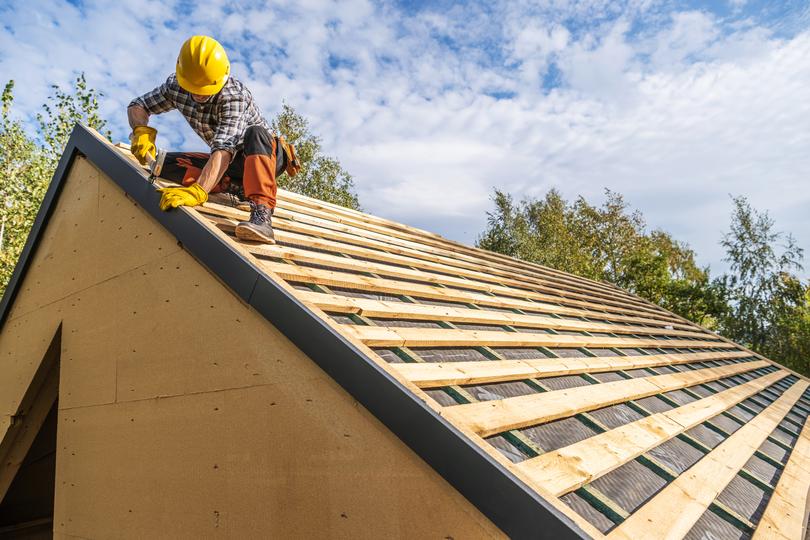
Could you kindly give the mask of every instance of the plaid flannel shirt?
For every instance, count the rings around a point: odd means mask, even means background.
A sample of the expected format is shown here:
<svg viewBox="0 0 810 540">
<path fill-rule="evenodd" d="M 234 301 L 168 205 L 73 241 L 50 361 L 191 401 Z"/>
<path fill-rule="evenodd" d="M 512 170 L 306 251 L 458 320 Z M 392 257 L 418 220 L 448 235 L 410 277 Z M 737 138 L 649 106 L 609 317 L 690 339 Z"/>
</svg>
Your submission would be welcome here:
<svg viewBox="0 0 810 540">
<path fill-rule="evenodd" d="M 233 77 L 229 78 L 219 93 L 204 103 L 196 103 L 189 92 L 180 87 L 173 73 L 163 84 L 151 91 L 133 100 L 129 105 L 139 105 L 151 114 L 159 114 L 176 109 L 184 116 L 192 128 L 209 146 L 212 152 L 218 150 L 227 150 L 233 154 L 242 149 L 244 142 L 244 135 L 247 128 L 253 125 L 260 125 L 272 133 L 272 131 L 254 101 L 252 95 L 245 85 Z"/>
</svg>

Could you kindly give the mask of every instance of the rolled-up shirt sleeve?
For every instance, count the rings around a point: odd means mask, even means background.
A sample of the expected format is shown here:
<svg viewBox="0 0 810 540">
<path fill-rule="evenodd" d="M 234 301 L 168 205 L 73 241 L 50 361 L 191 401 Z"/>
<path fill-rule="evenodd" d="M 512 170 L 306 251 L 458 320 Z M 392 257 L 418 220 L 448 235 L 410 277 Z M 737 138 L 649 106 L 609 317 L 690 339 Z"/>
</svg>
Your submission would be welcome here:
<svg viewBox="0 0 810 540">
<path fill-rule="evenodd" d="M 210 146 L 212 152 L 218 150 L 226 150 L 234 154 L 239 145 L 246 129 L 248 102 L 241 96 L 230 96 L 219 104 L 218 119 L 218 123 L 215 135 Z"/>
<path fill-rule="evenodd" d="M 150 114 L 159 114 L 167 112 L 176 108 L 171 96 L 171 88 L 174 77 L 169 77 L 166 82 L 151 91 L 144 94 L 132 100 L 128 106 L 138 105 L 146 110 Z"/>
</svg>

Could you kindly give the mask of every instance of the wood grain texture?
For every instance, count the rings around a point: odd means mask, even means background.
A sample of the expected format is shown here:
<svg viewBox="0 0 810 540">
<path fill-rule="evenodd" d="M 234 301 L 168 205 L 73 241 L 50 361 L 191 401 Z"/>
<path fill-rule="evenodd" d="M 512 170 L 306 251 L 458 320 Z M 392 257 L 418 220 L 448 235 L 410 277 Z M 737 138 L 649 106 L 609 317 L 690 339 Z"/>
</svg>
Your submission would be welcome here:
<svg viewBox="0 0 810 540">
<path fill-rule="evenodd" d="M 372 347 L 468 347 L 481 346 L 504 347 L 558 347 L 631 348 L 654 347 L 713 348 L 731 349 L 732 345 L 715 341 L 674 339 L 664 341 L 647 338 L 633 338 L 517 332 L 426 328 L 393 328 L 350 325 L 345 325 L 343 331 Z"/>
<path fill-rule="evenodd" d="M 517 465 L 537 484 L 559 496 L 574 490 L 613 470 L 677 435 L 721 413 L 754 394 L 787 376 L 788 372 L 780 370 L 763 376 L 754 380 L 671 410 L 646 417 L 581 441 L 525 461 Z"/>
<path fill-rule="evenodd" d="M 810 418 L 808 418 L 794 447 L 787 464 L 770 499 L 752 540 L 801 540 L 807 538 L 808 522 L 810 518 Z"/>
<path fill-rule="evenodd" d="M 634 540 L 679 539 L 685 536 L 720 493 L 736 475 L 809 386 L 806 381 L 797 381 L 773 403 L 735 432 L 672 482 L 606 536 L 610 539 Z"/>
<path fill-rule="evenodd" d="M 504 399 L 446 407 L 443 411 L 444 416 L 484 437 L 506 431 L 541 424 L 587 411 L 623 402 L 711 381 L 768 366 L 770 362 L 755 361 L 684 372 L 604 383 Z"/>
<path fill-rule="evenodd" d="M 677 330 L 667 326 L 644 326 L 565 319 L 537 314 L 524 314 L 482 309 L 459 308 L 392 301 L 384 301 L 349 297 L 340 295 L 301 291 L 296 294 L 300 299 L 325 311 L 339 313 L 352 313 L 368 317 L 398 320 L 423 320 L 492 325 L 509 325 L 518 327 L 625 334 L 674 336 L 705 339 L 709 338 L 714 339 L 715 335 L 704 331 Z"/>
<path fill-rule="evenodd" d="M 501 361 L 414 363 L 391 364 L 393 368 L 408 380 L 422 388 L 431 388 L 452 385 L 481 384 L 526 379 L 645 368 L 712 360 L 747 358 L 749 354 L 733 351 L 727 352 L 664 354 L 637 356 L 586 357 L 574 358 L 546 358 L 534 360 L 505 360 Z"/>
<path fill-rule="evenodd" d="M 426 251 L 418 243 L 407 241 L 398 241 L 384 234 L 356 230 L 351 227 L 332 221 L 289 213 L 280 208 L 274 215 L 274 229 L 310 234 L 317 237 L 323 237 L 341 241 L 368 248 L 373 247 L 380 250 L 409 255 L 413 259 L 444 265 L 444 273 L 451 273 L 456 266 L 469 270 L 480 271 L 484 269 L 492 271 L 480 258 L 464 261 L 456 259 L 457 253 L 439 250 L 431 248 Z M 661 317 L 672 318 L 671 314 L 654 305 L 629 298 L 619 300 L 615 298 L 602 298 L 602 305 L 607 309 L 624 310 L 629 303 L 635 311 L 648 313 Z M 235 221 L 244 220 L 247 216 L 244 212 L 214 203 L 207 204 L 197 209 L 202 213 L 231 219 Z M 589 298 L 581 293 L 565 293 L 558 288 L 551 288 L 542 282 L 527 285 L 533 289 L 542 289 L 551 293 L 562 303 L 580 304 L 576 298 Z M 511 272 L 498 272 L 502 277 L 514 282 L 516 275 L 513 268 Z"/>
<path fill-rule="evenodd" d="M 589 317 L 605 320 L 693 329 L 689 326 L 664 320 L 638 316 L 622 315 L 606 312 L 574 308 L 542 302 L 535 302 L 515 298 L 494 296 L 476 292 L 384 278 L 370 277 L 358 274 L 292 265 L 267 261 L 261 261 L 260 265 L 286 280 L 296 282 L 312 283 L 332 287 L 343 287 L 360 291 L 391 294 L 409 294 L 414 296 L 451 302 L 469 303 L 477 305 L 519 309 L 529 311 L 551 313 L 574 316 Z"/>
</svg>

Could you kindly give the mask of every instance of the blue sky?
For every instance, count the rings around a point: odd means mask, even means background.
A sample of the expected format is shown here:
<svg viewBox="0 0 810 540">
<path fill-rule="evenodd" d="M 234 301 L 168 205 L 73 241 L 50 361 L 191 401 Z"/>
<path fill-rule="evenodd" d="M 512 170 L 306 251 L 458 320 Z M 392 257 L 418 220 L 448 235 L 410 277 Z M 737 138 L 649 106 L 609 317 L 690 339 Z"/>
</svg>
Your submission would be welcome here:
<svg viewBox="0 0 810 540">
<path fill-rule="evenodd" d="M 54 83 L 65 86 L 83 70 L 91 86 L 103 91 L 102 110 L 117 139 L 127 139 L 125 108 L 131 98 L 161 83 L 173 70 L 178 48 L 187 36 L 200 32 L 217 37 L 227 48 L 235 76 L 249 85 L 267 117 L 273 117 L 284 99 L 309 118 L 329 154 L 336 156 L 353 175 L 365 210 L 471 243 L 484 228 L 494 186 L 520 197 L 538 197 L 555 187 L 570 199 L 579 195 L 601 203 L 605 187 L 619 192 L 646 216 L 649 227 L 665 229 L 697 250 L 699 261 L 717 273 L 725 268 L 719 241 L 728 224 L 732 195 L 746 195 L 757 208 L 770 212 L 780 230 L 791 231 L 810 256 L 810 5 L 805 1 L 763 1 L 673 2 L 634 0 L 440 2 L 300 1 L 244 2 L 152 0 L 117 2 L 0 1 L 0 75 L 16 80 L 17 110 L 32 119 Z M 205 148 L 176 112 L 154 118 L 162 147 L 197 150 Z"/>
</svg>

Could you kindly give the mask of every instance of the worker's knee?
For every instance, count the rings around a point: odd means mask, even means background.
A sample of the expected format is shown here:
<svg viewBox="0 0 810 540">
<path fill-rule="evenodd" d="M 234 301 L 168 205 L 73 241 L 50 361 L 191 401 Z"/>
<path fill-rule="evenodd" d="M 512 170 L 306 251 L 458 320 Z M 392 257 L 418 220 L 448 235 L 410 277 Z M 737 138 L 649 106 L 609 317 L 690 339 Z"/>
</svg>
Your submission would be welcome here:
<svg viewBox="0 0 810 540">
<path fill-rule="evenodd" d="M 262 126 L 258 125 L 248 126 L 245 132 L 244 143 L 244 151 L 246 155 L 264 154 L 268 155 L 272 155 L 273 148 L 272 144 L 273 136 Z"/>
</svg>

